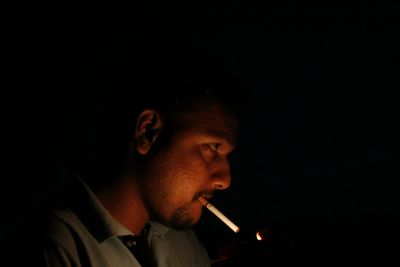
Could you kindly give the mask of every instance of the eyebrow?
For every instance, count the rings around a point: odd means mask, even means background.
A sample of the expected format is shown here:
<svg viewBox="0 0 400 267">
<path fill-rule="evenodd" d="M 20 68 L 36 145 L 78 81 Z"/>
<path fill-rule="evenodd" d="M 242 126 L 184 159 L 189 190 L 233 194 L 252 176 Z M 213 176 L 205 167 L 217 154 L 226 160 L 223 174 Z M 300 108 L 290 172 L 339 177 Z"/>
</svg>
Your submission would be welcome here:
<svg viewBox="0 0 400 267">
<path fill-rule="evenodd" d="M 232 135 L 226 132 L 227 131 L 217 130 L 206 130 L 207 134 L 219 137 L 220 138 L 227 140 L 230 145 L 234 148 L 236 147 L 237 143 L 237 142 L 236 138 Z"/>
</svg>

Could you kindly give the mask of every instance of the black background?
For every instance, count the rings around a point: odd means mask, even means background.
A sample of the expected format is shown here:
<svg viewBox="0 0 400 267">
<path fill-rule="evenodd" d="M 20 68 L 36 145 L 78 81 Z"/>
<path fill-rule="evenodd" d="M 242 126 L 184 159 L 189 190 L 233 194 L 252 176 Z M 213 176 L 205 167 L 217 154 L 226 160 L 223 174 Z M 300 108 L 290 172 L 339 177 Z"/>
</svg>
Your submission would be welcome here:
<svg viewBox="0 0 400 267">
<path fill-rule="evenodd" d="M 207 212 L 196 229 L 202 241 L 210 251 L 227 244 L 255 240 L 255 232 L 265 226 L 277 238 L 302 251 L 311 258 L 318 253 L 328 253 L 327 263 L 331 260 L 344 264 L 346 256 L 353 255 L 353 262 L 367 262 L 371 259 L 390 263 L 399 245 L 399 167 L 398 97 L 400 61 L 399 46 L 399 4 L 394 1 L 292 1 L 252 1 L 161 3 L 110 3 L 72 2 L 64 3 L 30 2 L 11 4 L 4 10 L 2 62 L 4 67 L 2 98 L 4 168 L 1 180 L 2 225 L 47 191 L 58 175 L 59 165 L 63 158 L 85 142 L 88 137 L 87 127 L 98 105 L 106 98 L 114 72 L 124 69 L 136 59 L 150 58 L 147 63 L 162 68 L 186 69 L 200 73 L 211 66 L 232 76 L 242 84 L 241 122 L 238 148 L 232 156 L 232 187 L 215 197 L 214 204 L 242 228 L 241 233 L 236 235 Z"/>
</svg>

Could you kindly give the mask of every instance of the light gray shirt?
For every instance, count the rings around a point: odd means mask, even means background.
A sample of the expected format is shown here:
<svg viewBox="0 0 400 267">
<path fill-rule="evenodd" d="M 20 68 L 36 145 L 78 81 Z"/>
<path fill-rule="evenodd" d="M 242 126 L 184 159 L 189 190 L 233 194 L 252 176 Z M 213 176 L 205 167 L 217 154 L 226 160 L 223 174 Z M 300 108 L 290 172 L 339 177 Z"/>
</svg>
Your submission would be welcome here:
<svg viewBox="0 0 400 267">
<path fill-rule="evenodd" d="M 29 242 L 36 246 L 33 250 L 40 254 L 31 259 L 27 258 L 27 266 L 38 266 L 36 261 L 40 260 L 40 266 L 63 267 L 126 267 L 152 266 L 167 267 L 210 266 L 211 262 L 205 249 L 199 242 L 193 230 L 185 231 L 178 231 L 152 221 L 145 236 L 146 257 L 143 258 L 141 263 L 121 240 L 120 236 L 134 236 L 131 232 L 114 219 L 101 204 L 91 190 L 80 178 L 73 182 L 71 187 L 63 191 L 56 199 L 62 199 L 51 206 L 49 215 L 45 219 L 41 216 L 42 221 L 38 227 L 37 231 L 42 233 Z M 21 261 L 20 257 L 17 261 Z"/>
</svg>

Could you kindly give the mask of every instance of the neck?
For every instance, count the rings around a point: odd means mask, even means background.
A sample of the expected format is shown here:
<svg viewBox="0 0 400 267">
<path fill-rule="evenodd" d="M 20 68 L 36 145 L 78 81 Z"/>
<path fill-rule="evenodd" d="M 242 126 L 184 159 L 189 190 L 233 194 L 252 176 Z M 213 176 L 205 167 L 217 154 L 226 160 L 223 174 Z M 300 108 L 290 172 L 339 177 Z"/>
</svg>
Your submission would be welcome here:
<svg viewBox="0 0 400 267">
<path fill-rule="evenodd" d="M 113 217 L 115 219 L 129 230 L 136 235 L 139 235 L 148 221 L 149 217 L 139 193 L 138 187 L 135 183 L 133 177 L 122 177 L 113 185 L 106 188 L 100 189 L 94 192 L 97 197 L 102 204 Z"/>
</svg>

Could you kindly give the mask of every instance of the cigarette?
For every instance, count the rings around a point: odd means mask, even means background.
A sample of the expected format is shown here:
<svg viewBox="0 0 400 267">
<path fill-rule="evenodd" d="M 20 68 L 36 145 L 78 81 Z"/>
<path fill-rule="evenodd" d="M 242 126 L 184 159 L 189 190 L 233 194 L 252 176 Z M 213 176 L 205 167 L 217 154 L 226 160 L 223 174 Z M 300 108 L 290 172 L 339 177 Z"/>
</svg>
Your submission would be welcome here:
<svg viewBox="0 0 400 267">
<path fill-rule="evenodd" d="M 237 225 L 236 225 L 223 214 L 209 202 L 204 198 L 202 197 L 198 198 L 198 199 L 202 204 L 222 221 L 231 229 L 236 233 L 238 233 L 240 229 Z"/>
</svg>

